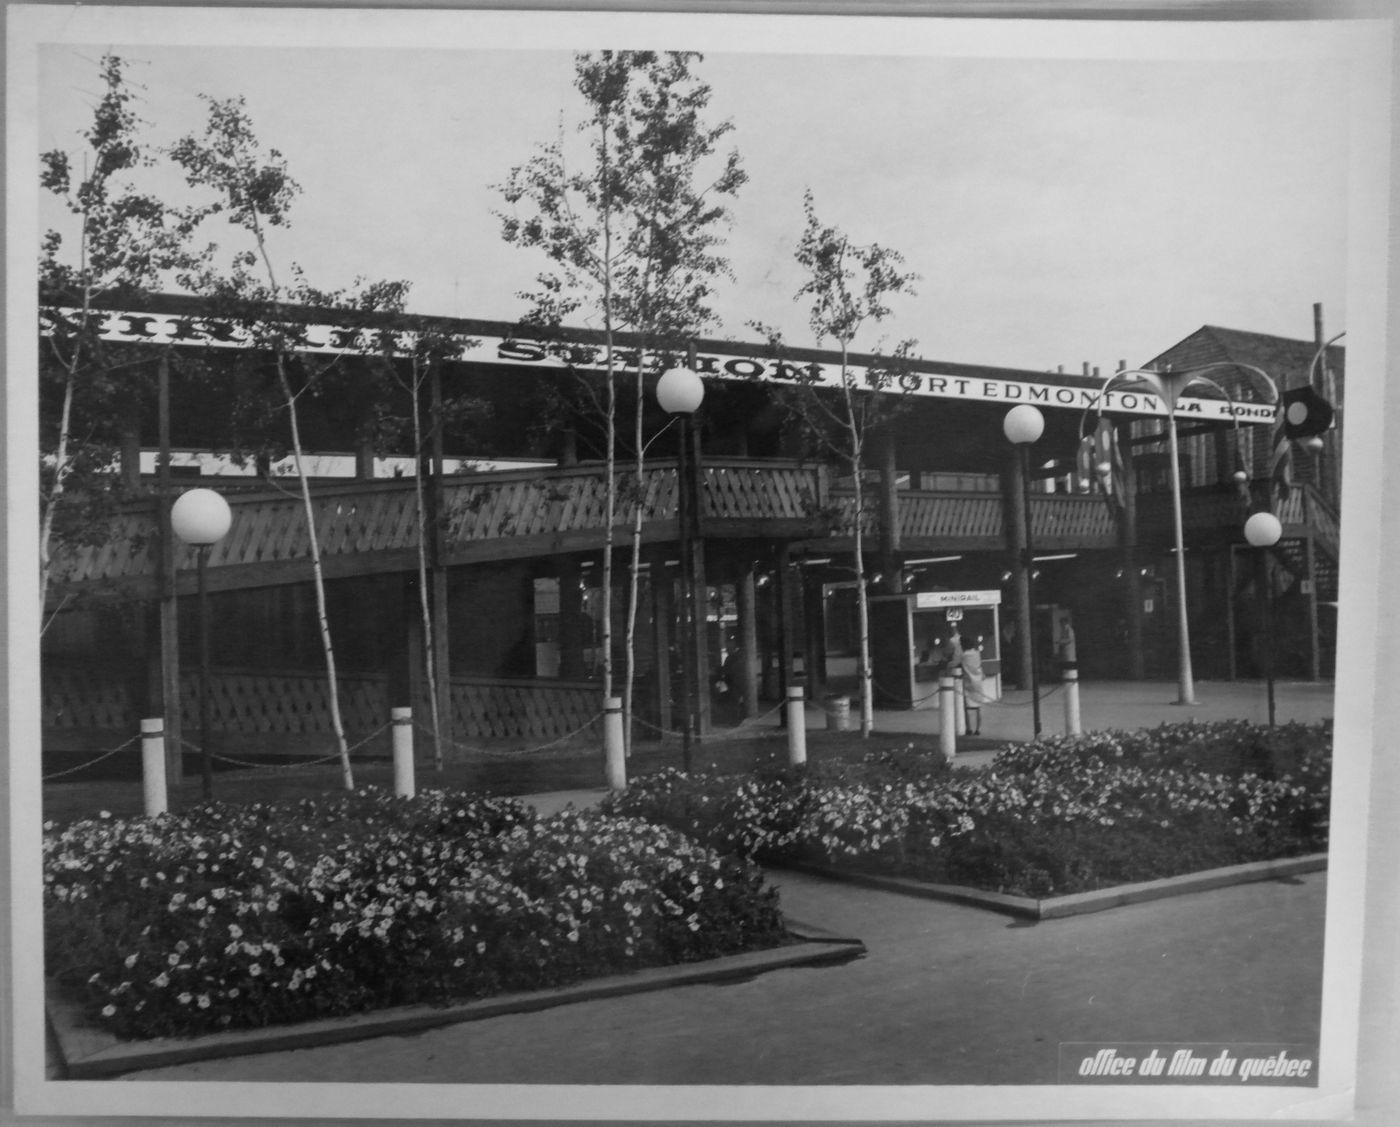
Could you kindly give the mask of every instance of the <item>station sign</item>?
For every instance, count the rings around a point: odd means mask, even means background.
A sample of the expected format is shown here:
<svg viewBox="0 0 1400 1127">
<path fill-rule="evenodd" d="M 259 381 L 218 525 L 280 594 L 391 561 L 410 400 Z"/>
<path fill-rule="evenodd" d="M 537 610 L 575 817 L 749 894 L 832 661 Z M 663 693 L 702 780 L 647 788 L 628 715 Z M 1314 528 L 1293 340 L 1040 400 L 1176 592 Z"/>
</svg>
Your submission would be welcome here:
<svg viewBox="0 0 1400 1127">
<path fill-rule="evenodd" d="M 984 374 L 968 374 L 972 369 L 960 365 L 956 372 L 911 369 L 894 376 L 869 366 L 847 365 L 847 375 L 854 389 L 954 401 L 1015 404 L 1026 403 L 1049 409 L 1092 410 L 1165 418 L 1168 409 L 1151 390 L 1124 387 L 1105 393 L 1098 387 L 1059 382 L 1052 373 L 1027 372 L 1010 377 L 1004 370 L 988 368 Z M 100 336 L 111 342 L 240 348 L 250 346 L 249 336 L 235 323 L 213 317 L 125 312 L 106 313 Z M 458 334 L 456 362 L 593 371 L 604 370 L 604 349 L 594 343 L 551 343 L 506 336 Z M 762 357 L 736 343 L 732 352 L 698 352 L 693 363 L 699 375 L 709 379 L 836 388 L 843 386 L 839 364 Z M 417 334 L 319 324 L 296 324 L 297 351 L 328 354 L 409 355 L 413 350 Z M 1186 395 L 1177 400 L 1176 416 L 1204 420 L 1235 420 L 1248 424 L 1274 424 L 1278 410 L 1274 405 Z M 614 369 L 634 373 L 640 363 L 656 374 L 675 363 L 675 358 L 655 351 L 642 356 L 636 349 L 618 348 L 613 350 Z M 52 311 L 42 311 L 42 330 L 51 331 Z M 61 310 L 69 319 L 78 315 L 76 310 Z"/>
<path fill-rule="evenodd" d="M 959 608 L 973 606 L 978 607 L 1001 604 L 1001 594 L 1000 590 L 972 590 L 960 591 L 917 592 L 915 596 L 916 609 Z"/>
</svg>

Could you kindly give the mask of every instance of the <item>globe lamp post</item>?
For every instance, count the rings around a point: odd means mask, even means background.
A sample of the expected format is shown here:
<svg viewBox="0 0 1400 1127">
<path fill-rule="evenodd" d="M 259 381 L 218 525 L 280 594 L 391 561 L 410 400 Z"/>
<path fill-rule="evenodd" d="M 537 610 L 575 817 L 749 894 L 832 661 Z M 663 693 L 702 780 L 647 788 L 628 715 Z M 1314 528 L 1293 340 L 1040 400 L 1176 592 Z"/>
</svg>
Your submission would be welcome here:
<svg viewBox="0 0 1400 1127">
<path fill-rule="evenodd" d="M 1034 736 L 1039 738 L 1042 728 L 1041 723 L 1034 615 L 1034 582 L 1029 448 L 1042 436 L 1044 429 L 1044 417 L 1039 409 L 1029 404 L 1020 404 L 1008 411 L 1003 421 L 1004 434 L 1018 452 L 1021 487 L 1021 497 L 1025 531 L 1023 550 L 1024 583 L 1020 595 L 1021 612 L 1019 626 L 1025 639 L 1028 653 Z"/>
<path fill-rule="evenodd" d="M 1279 403 L 1279 392 L 1273 380 L 1264 370 L 1253 365 L 1229 361 L 1208 364 L 1203 367 L 1176 372 L 1147 369 L 1123 369 L 1112 374 L 1106 379 L 1096 396 L 1101 413 L 1110 388 L 1117 384 L 1145 388 L 1160 400 L 1166 413 L 1174 539 L 1178 646 L 1178 704 L 1195 704 L 1194 683 L 1190 647 L 1185 550 L 1183 528 L 1182 495 L 1176 412 L 1180 398 L 1187 389 L 1197 385 L 1212 388 L 1233 406 L 1233 398 L 1205 372 L 1226 368 L 1244 371 L 1261 380 L 1275 406 Z"/>
<path fill-rule="evenodd" d="M 210 548 L 226 535 L 231 525 L 231 511 L 227 502 L 219 493 L 204 487 L 185 491 L 172 505 L 170 516 L 172 530 L 181 541 L 197 549 L 197 588 L 198 592 L 200 669 L 199 712 L 203 797 L 207 800 L 213 798 L 209 695 L 210 672 L 209 647 L 209 623 L 206 570 Z"/>
<path fill-rule="evenodd" d="M 1256 560 L 1258 580 L 1261 591 L 1263 614 L 1263 645 L 1267 692 L 1268 722 L 1273 727 L 1276 717 L 1273 649 L 1274 645 L 1273 634 L 1272 582 L 1269 576 L 1267 556 L 1268 549 L 1277 544 L 1282 537 L 1282 527 L 1278 518 L 1270 512 L 1257 512 L 1246 520 L 1243 531 L 1247 542 L 1258 550 Z"/>
<path fill-rule="evenodd" d="M 692 367 L 674 367 L 660 375 L 655 391 L 657 402 L 663 410 L 677 419 L 679 427 L 678 485 L 678 518 L 681 564 L 682 601 L 682 769 L 688 773 L 692 767 L 692 752 L 699 701 L 696 655 L 701 627 L 696 599 L 694 550 L 697 537 L 700 499 L 699 452 L 698 445 L 692 451 L 691 418 L 704 401 L 704 383 Z"/>
</svg>

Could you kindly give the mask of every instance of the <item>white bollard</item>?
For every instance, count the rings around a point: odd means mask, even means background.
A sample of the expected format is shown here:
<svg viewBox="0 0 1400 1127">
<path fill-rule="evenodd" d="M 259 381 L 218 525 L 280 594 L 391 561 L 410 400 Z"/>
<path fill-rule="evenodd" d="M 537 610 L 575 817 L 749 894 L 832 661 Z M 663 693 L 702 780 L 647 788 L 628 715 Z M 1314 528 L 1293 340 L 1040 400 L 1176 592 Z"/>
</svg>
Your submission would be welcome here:
<svg viewBox="0 0 1400 1127">
<path fill-rule="evenodd" d="M 412 709 L 407 707 L 397 707 L 391 709 L 394 792 L 396 796 L 413 797 L 415 793 L 414 756 L 412 720 Z"/>
<path fill-rule="evenodd" d="M 953 670 L 954 686 L 954 695 L 955 735 L 960 737 L 967 733 L 964 675 L 960 666 Z"/>
<path fill-rule="evenodd" d="M 940 749 L 945 761 L 952 763 L 956 754 L 956 698 L 953 676 L 947 673 L 941 673 L 939 677 L 940 739 Z"/>
<path fill-rule="evenodd" d="M 1066 662 L 1063 667 L 1063 682 L 1065 694 L 1065 721 L 1067 734 L 1077 736 L 1082 734 L 1082 724 L 1080 710 L 1079 684 L 1077 667 L 1074 663 Z"/>
<path fill-rule="evenodd" d="M 787 688 L 786 714 L 788 733 L 789 755 L 789 763 L 794 766 L 804 764 L 807 758 L 806 751 L 804 691 L 803 686 L 795 685 Z"/>
<path fill-rule="evenodd" d="M 141 719 L 142 768 L 144 807 L 147 817 L 167 813 L 168 805 L 165 754 L 164 723 L 163 718 Z"/>
<path fill-rule="evenodd" d="M 622 699 L 618 697 L 607 697 L 604 702 L 603 730 L 604 734 L 605 772 L 607 786 L 614 791 L 624 791 L 627 786 L 625 759 L 625 747 L 622 708 Z"/>
</svg>

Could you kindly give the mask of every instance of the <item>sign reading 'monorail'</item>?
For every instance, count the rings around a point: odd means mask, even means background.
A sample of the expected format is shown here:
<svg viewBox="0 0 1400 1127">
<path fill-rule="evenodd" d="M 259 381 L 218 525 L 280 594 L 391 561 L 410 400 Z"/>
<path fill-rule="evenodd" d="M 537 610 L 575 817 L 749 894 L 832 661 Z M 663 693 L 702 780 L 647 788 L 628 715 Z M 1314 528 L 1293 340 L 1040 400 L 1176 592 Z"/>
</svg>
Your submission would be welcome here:
<svg viewBox="0 0 1400 1127">
<path fill-rule="evenodd" d="M 1079 411 L 1100 407 L 1109 412 L 1161 417 L 1168 413 L 1158 397 L 1147 390 L 1121 389 L 1102 394 L 1097 388 L 1065 384 L 1033 372 L 1019 377 L 910 371 L 887 381 L 879 380 L 868 367 L 852 365 L 848 370 L 858 389 L 877 383 L 887 392 L 961 401 L 1020 403 Z M 100 335 L 113 342 L 240 348 L 250 346 L 250 338 L 233 323 L 215 318 L 124 312 L 108 313 Z M 594 370 L 601 369 L 603 349 L 588 343 L 554 345 L 513 337 L 461 334 L 460 362 Z M 736 344 L 733 352 L 700 352 L 694 360 L 698 373 L 706 378 L 840 387 L 840 368 L 836 365 L 760 357 Z M 414 334 L 323 325 L 297 325 L 297 350 L 325 354 L 406 354 L 411 351 Z M 1186 396 L 1178 400 L 1176 415 L 1202 419 L 1236 419 L 1243 423 L 1274 423 L 1277 409 L 1268 404 Z M 614 349 L 615 364 L 634 371 L 639 358 L 635 349 Z M 45 332 L 50 330 L 49 319 L 42 320 Z M 650 362 L 659 368 L 662 358 Z"/>
</svg>

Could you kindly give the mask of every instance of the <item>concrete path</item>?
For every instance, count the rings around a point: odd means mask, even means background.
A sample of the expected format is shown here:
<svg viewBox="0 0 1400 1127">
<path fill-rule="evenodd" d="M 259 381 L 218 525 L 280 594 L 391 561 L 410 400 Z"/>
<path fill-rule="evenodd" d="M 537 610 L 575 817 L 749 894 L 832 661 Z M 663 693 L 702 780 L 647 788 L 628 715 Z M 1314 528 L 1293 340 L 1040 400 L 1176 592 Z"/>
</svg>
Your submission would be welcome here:
<svg viewBox="0 0 1400 1127">
<path fill-rule="evenodd" d="M 1317 1042 L 1326 877 L 1320 874 L 1193 895 L 1033 926 L 973 908 L 913 899 L 790 873 L 774 875 L 789 916 L 864 939 L 870 954 L 846 966 L 773 972 L 743 983 L 685 988 L 504 1017 L 403 1037 L 198 1064 L 136 1074 L 131 1079 L 374 1082 L 643 1084 L 964 1084 L 991 1085 L 1055 1083 L 1059 1042 Z"/>
<path fill-rule="evenodd" d="M 1218 682 L 1196 681 L 1193 704 L 1180 704 L 1178 687 L 1175 681 L 1089 681 L 1080 685 L 1081 724 L 1084 730 L 1140 728 L 1193 720 L 1203 722 L 1237 718 L 1263 724 L 1268 721 L 1267 684 L 1253 681 Z M 1279 682 L 1275 687 L 1275 721 L 1314 723 L 1334 715 L 1332 682 Z M 1026 740 L 1033 737 L 1033 715 L 1030 692 L 1010 689 L 1002 699 L 982 707 L 982 736 L 995 739 Z M 882 732 L 906 732 L 938 738 L 940 717 L 936 693 L 917 708 L 908 710 L 876 709 L 875 730 Z M 1058 734 L 1066 732 L 1064 690 L 1058 683 L 1041 686 L 1041 721 L 1043 734 Z M 809 702 L 806 715 L 809 728 L 824 727 L 828 721 L 819 701 Z M 858 714 L 858 702 L 853 702 L 853 713 Z"/>
</svg>

